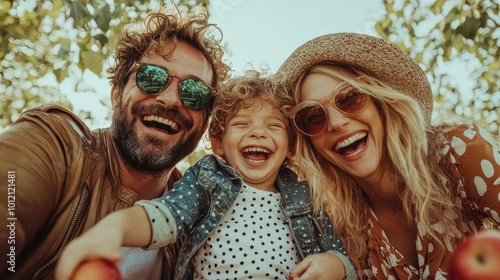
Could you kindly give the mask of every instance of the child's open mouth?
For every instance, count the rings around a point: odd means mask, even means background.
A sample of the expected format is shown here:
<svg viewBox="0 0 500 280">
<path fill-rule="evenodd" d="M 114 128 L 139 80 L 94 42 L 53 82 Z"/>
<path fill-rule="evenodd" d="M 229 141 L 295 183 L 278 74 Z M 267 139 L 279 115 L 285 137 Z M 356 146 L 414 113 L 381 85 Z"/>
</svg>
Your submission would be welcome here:
<svg viewBox="0 0 500 280">
<path fill-rule="evenodd" d="M 259 163 L 263 162 L 268 159 L 271 153 L 273 153 L 269 150 L 261 147 L 248 147 L 244 149 L 241 152 L 244 158 L 254 163 Z"/>
</svg>

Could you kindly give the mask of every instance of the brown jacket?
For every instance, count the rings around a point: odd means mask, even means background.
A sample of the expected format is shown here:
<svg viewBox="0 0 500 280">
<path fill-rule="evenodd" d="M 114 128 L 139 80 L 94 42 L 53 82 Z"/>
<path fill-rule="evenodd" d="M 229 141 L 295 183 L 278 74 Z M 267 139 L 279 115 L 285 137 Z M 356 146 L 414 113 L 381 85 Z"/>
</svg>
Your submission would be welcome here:
<svg viewBox="0 0 500 280">
<path fill-rule="evenodd" d="M 52 279 L 55 265 L 65 245 L 111 212 L 131 206 L 138 198 L 136 193 L 120 184 L 117 156 L 109 129 L 90 131 L 82 121 L 68 110 L 56 105 L 49 105 L 26 111 L 10 128 L 0 135 L 0 222 L 0 279 Z M 165 250 L 166 258 L 165 271 L 173 272 L 180 245 L 177 243 Z M 168 183 L 169 188 L 181 177 L 180 173 L 176 169 Z M 170 273 L 165 273 L 164 279 L 171 279 Z"/>
</svg>

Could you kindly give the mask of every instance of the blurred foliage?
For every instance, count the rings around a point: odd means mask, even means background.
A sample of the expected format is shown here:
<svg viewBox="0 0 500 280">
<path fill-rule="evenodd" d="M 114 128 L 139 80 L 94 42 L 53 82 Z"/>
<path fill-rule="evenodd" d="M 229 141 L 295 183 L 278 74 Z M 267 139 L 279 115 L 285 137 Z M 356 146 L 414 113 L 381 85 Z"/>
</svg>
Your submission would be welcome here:
<svg viewBox="0 0 500 280">
<path fill-rule="evenodd" d="M 195 150 L 185 158 L 178 164 L 177 163 L 177 167 L 181 173 L 183 173 L 192 165 L 202 157 L 208 153 L 212 153 L 208 146 L 204 144 L 204 140 L 202 140 L 199 145 L 197 149 Z"/>
<path fill-rule="evenodd" d="M 55 103 L 72 108 L 67 96 L 59 89 L 59 84 L 69 77 L 76 81 L 72 84 L 77 89 L 80 85 L 84 71 L 91 71 L 99 77 L 105 77 L 103 70 L 107 65 L 123 26 L 128 23 L 144 18 L 147 12 L 158 7 L 160 1 L 108 0 L 54 0 L 50 1 L 24 0 L 0 0 L 0 131 L 15 121 L 23 110 L 42 104 Z M 209 0 L 173 0 L 162 2 L 166 6 L 173 6 L 174 2 L 180 11 L 184 11 L 200 3 L 208 6 Z M 94 117 L 90 111 L 77 112 L 85 120 L 90 120 Z M 101 104 L 108 104 L 107 97 L 106 100 L 100 100 Z"/>
<path fill-rule="evenodd" d="M 435 103 L 435 116 L 442 119 L 454 114 L 467 117 L 497 136 L 500 135 L 500 10 L 500 1 L 494 0 L 382 0 L 386 10 L 385 16 L 376 23 L 376 31 L 383 38 L 391 41 L 413 57 L 427 73 L 433 87 Z"/>
</svg>

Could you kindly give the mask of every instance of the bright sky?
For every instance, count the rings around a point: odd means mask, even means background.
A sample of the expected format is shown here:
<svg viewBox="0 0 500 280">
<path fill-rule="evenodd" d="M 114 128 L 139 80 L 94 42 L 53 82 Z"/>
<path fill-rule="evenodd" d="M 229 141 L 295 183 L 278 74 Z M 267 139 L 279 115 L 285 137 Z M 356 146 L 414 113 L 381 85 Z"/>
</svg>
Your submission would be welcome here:
<svg viewBox="0 0 500 280">
<path fill-rule="evenodd" d="M 375 35 L 374 26 L 376 19 L 380 17 L 383 10 L 381 0 L 317 0 L 313 1 L 297 0 L 211 0 L 209 8 L 211 15 L 210 21 L 217 24 L 223 31 L 223 42 L 227 43 L 228 49 L 226 58 L 232 65 L 235 75 L 250 67 L 247 63 L 252 63 L 258 69 L 261 63 L 266 63 L 271 67 L 271 71 L 276 71 L 289 54 L 299 46 L 309 40 L 324 34 L 339 32 L 357 32 Z M 77 93 L 73 93 L 68 80 L 61 85 L 62 92 L 66 94 L 74 106 L 75 111 L 82 110 L 89 110 L 94 113 L 95 122 L 87 124 L 92 128 L 96 128 L 109 126 L 110 120 L 106 119 L 111 105 L 99 103 L 99 99 L 109 100 L 110 87 L 106 78 L 99 79 L 89 71 L 85 71 L 83 79 L 87 81 L 86 89 L 79 89 Z"/>
<path fill-rule="evenodd" d="M 376 35 L 373 27 L 383 8 L 380 0 L 318 0 L 314 1 L 294 0 L 211 0 L 209 8 L 211 15 L 211 21 L 216 24 L 222 29 L 224 37 L 223 41 L 227 43 L 230 53 L 228 57 L 236 73 L 240 73 L 248 62 L 258 65 L 262 62 L 268 63 L 274 72 L 294 49 L 307 41 L 324 34 L 339 32 L 358 32 Z"/>
</svg>

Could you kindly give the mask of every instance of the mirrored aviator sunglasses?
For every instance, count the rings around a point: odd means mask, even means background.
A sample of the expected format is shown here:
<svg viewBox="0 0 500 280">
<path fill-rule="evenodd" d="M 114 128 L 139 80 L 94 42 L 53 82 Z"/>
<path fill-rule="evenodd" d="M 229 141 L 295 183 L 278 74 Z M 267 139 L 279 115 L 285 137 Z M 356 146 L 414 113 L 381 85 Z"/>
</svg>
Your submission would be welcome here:
<svg viewBox="0 0 500 280">
<path fill-rule="evenodd" d="M 192 78 L 181 79 L 177 77 L 170 74 L 166 68 L 152 64 L 136 64 L 135 67 L 137 69 L 136 76 L 136 83 L 138 88 L 143 92 L 152 95 L 156 95 L 162 92 L 170 84 L 171 80 L 175 77 L 179 79 L 179 90 L 178 94 L 183 105 L 193 110 L 199 111 L 208 107 L 212 99 L 213 88 L 207 85 L 200 80 Z"/>
<path fill-rule="evenodd" d="M 308 136 L 314 136 L 318 135 L 324 131 L 327 125 L 328 119 L 328 111 L 326 108 L 328 102 L 337 110 L 346 115 L 353 115 L 359 113 L 364 109 L 365 109 L 369 99 L 369 95 L 361 92 L 358 89 L 346 82 L 342 82 L 332 91 L 331 95 L 321 100 L 317 100 L 313 99 L 304 101 L 294 107 L 291 113 L 293 122 L 297 129 L 302 133 Z M 363 75 L 355 79 L 364 77 Z"/>
</svg>

